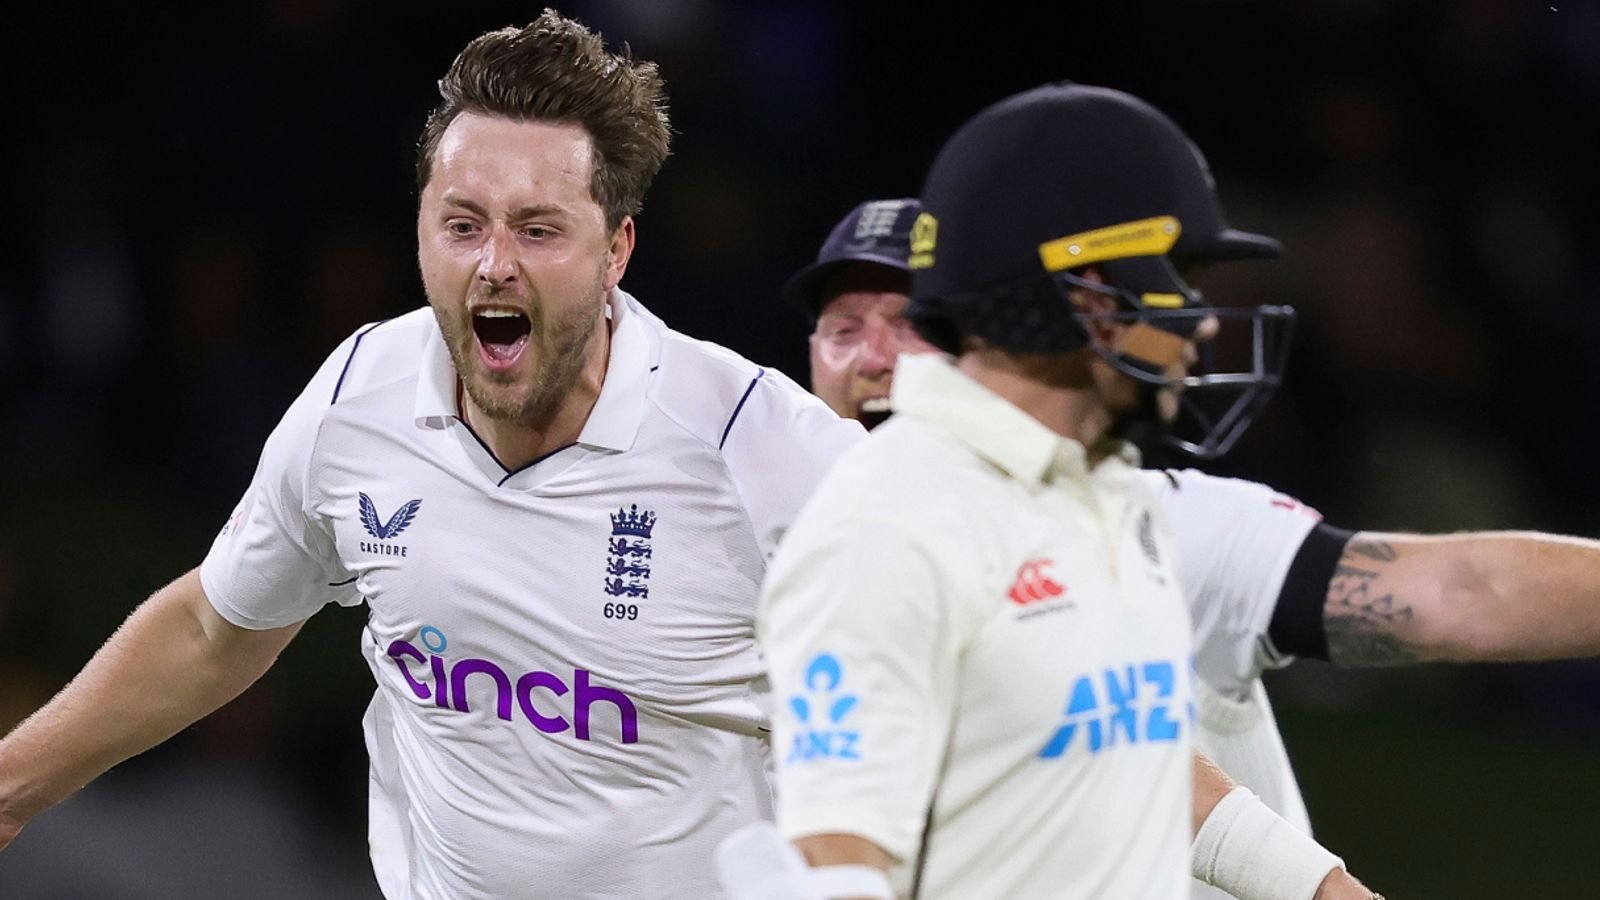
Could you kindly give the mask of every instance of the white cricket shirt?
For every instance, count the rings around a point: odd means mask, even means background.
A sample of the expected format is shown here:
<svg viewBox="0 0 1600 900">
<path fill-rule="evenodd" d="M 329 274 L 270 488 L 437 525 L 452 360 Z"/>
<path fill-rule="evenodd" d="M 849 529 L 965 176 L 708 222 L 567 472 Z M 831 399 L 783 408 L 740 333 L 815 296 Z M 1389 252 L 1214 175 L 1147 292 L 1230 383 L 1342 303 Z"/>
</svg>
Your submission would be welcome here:
<svg viewBox="0 0 1600 900">
<path fill-rule="evenodd" d="M 842 458 L 805 507 L 780 549 L 764 589 L 758 628 L 780 710 L 774 715 L 774 750 L 779 768 L 778 823 L 787 836 L 840 832 L 865 837 L 894 855 L 897 889 L 908 889 L 930 803 L 934 805 L 921 898 L 1174 898 L 1188 890 L 1191 792 L 1191 630 L 1156 497 L 1127 458 L 1111 457 L 1090 469 L 1081 446 L 1059 437 L 934 354 L 901 356 L 892 388 L 897 415 Z"/>
<path fill-rule="evenodd" d="M 1255 791 L 1265 803 L 1304 833 L 1311 834 L 1307 812 L 1260 676 L 1265 669 L 1280 667 L 1293 659 L 1274 650 L 1266 634 L 1287 573 L 1306 536 L 1321 518 L 1314 509 L 1260 484 L 1186 470 L 1141 473 L 1159 495 L 1171 529 L 1179 563 L 1179 572 L 1195 626 L 1198 712 L 1197 747 L 1234 779 Z M 1196 881 L 1192 884 L 1192 900 L 1222 900 L 1230 895 Z"/>
<path fill-rule="evenodd" d="M 773 546 L 826 466 L 864 433 L 781 375 L 670 330 L 625 293 L 609 298 L 612 343 L 602 392 L 576 443 L 507 473 L 457 416 L 455 374 L 432 312 L 425 308 L 353 335 L 324 365 L 269 439 L 251 487 L 201 567 L 204 588 L 219 613 L 240 626 L 259 629 L 299 622 L 327 603 L 369 605 L 363 650 L 378 685 L 365 722 L 371 765 L 371 833 L 374 868 L 390 900 L 500 900 L 504 898 L 705 898 L 719 895 L 711 864 L 714 846 L 734 828 L 772 814 L 766 741 L 767 692 L 753 632 L 756 594 Z"/>
</svg>

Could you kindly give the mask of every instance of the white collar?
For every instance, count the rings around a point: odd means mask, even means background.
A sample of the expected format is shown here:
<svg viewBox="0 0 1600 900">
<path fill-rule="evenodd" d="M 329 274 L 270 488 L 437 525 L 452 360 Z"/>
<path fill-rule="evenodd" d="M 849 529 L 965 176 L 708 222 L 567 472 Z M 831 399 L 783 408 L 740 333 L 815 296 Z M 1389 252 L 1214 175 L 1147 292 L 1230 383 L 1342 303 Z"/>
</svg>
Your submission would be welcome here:
<svg viewBox="0 0 1600 900">
<path fill-rule="evenodd" d="M 897 414 L 906 414 L 939 427 L 1015 479 L 1031 486 L 1045 483 L 1060 475 L 1083 479 L 1090 473 L 1085 450 L 1080 442 L 1062 437 L 1010 402 L 959 370 L 949 358 L 935 353 L 906 353 L 899 356 L 891 390 L 891 404 Z M 1125 443 L 1115 455 L 1132 466 L 1138 466 L 1138 451 Z"/>
</svg>

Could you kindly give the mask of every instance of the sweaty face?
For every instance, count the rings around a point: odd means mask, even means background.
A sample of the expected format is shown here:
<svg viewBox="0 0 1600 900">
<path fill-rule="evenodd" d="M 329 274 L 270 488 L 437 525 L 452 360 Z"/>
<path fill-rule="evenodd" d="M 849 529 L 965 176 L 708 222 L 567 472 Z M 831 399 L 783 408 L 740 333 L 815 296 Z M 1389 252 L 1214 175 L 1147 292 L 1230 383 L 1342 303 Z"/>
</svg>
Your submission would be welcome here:
<svg viewBox="0 0 1600 900">
<path fill-rule="evenodd" d="M 436 151 L 431 178 L 422 193 L 418 218 L 419 263 L 426 292 L 469 400 L 489 418 L 525 423 L 549 413 L 571 389 L 602 321 L 606 293 L 619 282 L 632 246 L 632 220 L 610 233 L 589 185 L 593 161 L 592 142 L 580 127 L 462 113 L 447 128 Z"/>
<path fill-rule="evenodd" d="M 825 303 L 810 341 L 812 391 L 842 417 L 859 419 L 868 429 L 882 422 L 889 414 L 888 400 L 896 358 L 903 352 L 935 352 L 935 348 L 920 337 L 904 314 L 909 299 L 901 286 L 899 290 L 882 290 L 883 285 L 861 285 L 845 288 Z"/>
</svg>

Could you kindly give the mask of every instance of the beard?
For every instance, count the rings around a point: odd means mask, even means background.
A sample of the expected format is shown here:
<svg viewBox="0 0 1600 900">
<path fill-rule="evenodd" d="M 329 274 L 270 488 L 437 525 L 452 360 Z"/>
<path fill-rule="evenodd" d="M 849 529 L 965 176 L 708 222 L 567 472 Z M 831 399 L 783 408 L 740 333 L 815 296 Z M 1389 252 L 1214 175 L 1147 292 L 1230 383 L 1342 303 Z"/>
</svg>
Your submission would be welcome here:
<svg viewBox="0 0 1600 900">
<path fill-rule="evenodd" d="M 434 312 L 461 384 L 474 405 L 489 419 L 522 425 L 538 423 L 554 412 L 571 390 L 583 366 L 585 355 L 599 321 L 607 292 L 598 282 L 588 298 L 551 319 L 539 304 L 527 306 L 530 329 L 522 361 L 509 372 L 491 372 L 481 363 L 472 320 L 465 303 L 447 310 L 435 303 Z"/>
</svg>

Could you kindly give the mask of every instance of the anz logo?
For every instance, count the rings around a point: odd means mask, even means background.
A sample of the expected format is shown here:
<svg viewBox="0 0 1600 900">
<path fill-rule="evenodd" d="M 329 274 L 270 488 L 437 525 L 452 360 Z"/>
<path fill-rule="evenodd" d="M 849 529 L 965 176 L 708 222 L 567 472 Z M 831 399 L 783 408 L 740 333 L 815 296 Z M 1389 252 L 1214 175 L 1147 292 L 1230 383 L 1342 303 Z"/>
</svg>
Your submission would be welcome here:
<svg viewBox="0 0 1600 900">
<path fill-rule="evenodd" d="M 1179 684 L 1180 665 L 1170 661 L 1158 660 L 1105 669 L 1100 677 L 1085 674 L 1075 680 L 1070 690 L 1064 713 L 1067 722 L 1059 727 L 1038 755 L 1042 759 L 1061 758 L 1076 742 L 1093 755 L 1123 745 L 1172 742 L 1179 740 L 1185 720 L 1193 720 L 1193 705 L 1189 701 L 1187 683 Z"/>
<path fill-rule="evenodd" d="M 860 759 L 858 748 L 860 732 L 849 727 L 847 720 L 857 705 L 858 697 L 841 691 L 844 674 L 840 663 L 832 654 L 824 653 L 816 656 L 806 668 L 804 680 L 805 692 L 790 698 L 789 705 L 800 725 L 785 761 L 789 765 L 825 759 L 854 760 Z"/>
</svg>

